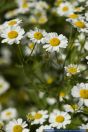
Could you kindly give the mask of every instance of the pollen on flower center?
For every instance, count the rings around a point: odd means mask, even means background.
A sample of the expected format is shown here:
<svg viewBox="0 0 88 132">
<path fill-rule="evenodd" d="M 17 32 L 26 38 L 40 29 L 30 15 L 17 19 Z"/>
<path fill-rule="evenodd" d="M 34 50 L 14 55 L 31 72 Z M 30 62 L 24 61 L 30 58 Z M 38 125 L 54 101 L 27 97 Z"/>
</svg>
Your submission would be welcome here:
<svg viewBox="0 0 88 132">
<path fill-rule="evenodd" d="M 3 86 L 2 83 L 1 85 L 0 83 L 0 90 Z"/>
<path fill-rule="evenodd" d="M 38 119 L 42 118 L 42 114 L 38 113 L 36 113 L 34 117 L 34 119 Z"/>
<path fill-rule="evenodd" d="M 8 37 L 11 39 L 17 38 L 18 34 L 19 33 L 15 31 L 11 31 L 8 33 Z"/>
<path fill-rule="evenodd" d="M 58 46 L 60 44 L 60 40 L 57 38 L 54 38 L 50 39 L 50 45 L 53 46 Z"/>
<path fill-rule="evenodd" d="M 68 11 L 70 9 L 66 6 L 64 6 L 63 9 L 64 12 Z"/>
<path fill-rule="evenodd" d="M 85 28 L 85 23 L 81 21 L 78 21 L 73 24 L 79 28 Z"/>
<path fill-rule="evenodd" d="M 86 99 L 88 99 L 88 90 L 84 89 L 81 89 L 80 92 L 80 97 Z"/>
<path fill-rule="evenodd" d="M 69 67 L 71 68 L 68 68 L 68 72 L 72 74 L 78 73 L 77 72 L 77 68 L 73 67 Z"/>
<path fill-rule="evenodd" d="M 11 26 L 15 25 L 17 22 L 15 20 L 11 20 L 13 21 L 8 22 L 8 25 Z"/>
<path fill-rule="evenodd" d="M 9 116 L 11 115 L 11 112 L 6 112 L 6 115 Z"/>
<path fill-rule="evenodd" d="M 41 32 L 38 32 L 34 33 L 34 38 L 38 40 L 42 39 L 43 37 L 42 33 Z"/>
<path fill-rule="evenodd" d="M 72 14 L 68 16 L 70 17 L 69 18 L 75 19 L 79 17 L 78 16 L 77 14 Z"/>
<path fill-rule="evenodd" d="M 25 1 L 22 6 L 24 8 L 28 8 L 28 5 Z"/>
<path fill-rule="evenodd" d="M 13 129 L 13 132 L 22 132 L 23 130 L 24 129 L 20 126 L 22 125 L 15 125 Z"/>
<path fill-rule="evenodd" d="M 64 121 L 64 117 L 60 115 L 58 116 L 57 116 L 55 120 L 57 121 L 55 122 L 62 123 Z"/>
</svg>

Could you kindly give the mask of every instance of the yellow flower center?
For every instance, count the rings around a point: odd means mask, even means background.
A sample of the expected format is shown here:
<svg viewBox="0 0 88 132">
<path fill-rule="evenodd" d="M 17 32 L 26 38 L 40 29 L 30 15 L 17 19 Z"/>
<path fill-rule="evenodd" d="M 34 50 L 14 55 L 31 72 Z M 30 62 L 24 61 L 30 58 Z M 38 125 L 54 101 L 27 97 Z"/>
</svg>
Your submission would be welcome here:
<svg viewBox="0 0 88 132">
<path fill-rule="evenodd" d="M 69 18 L 75 19 L 79 17 L 78 16 L 77 14 L 72 14 L 68 16 L 70 17 Z"/>
<path fill-rule="evenodd" d="M 73 24 L 79 28 L 85 28 L 85 23 L 81 21 L 78 21 Z"/>
<path fill-rule="evenodd" d="M 27 46 L 31 49 L 35 48 L 34 47 L 34 43 L 31 43 Z"/>
<path fill-rule="evenodd" d="M 75 67 L 70 67 L 69 69 L 68 67 L 68 72 L 72 74 L 76 74 L 77 72 L 77 68 Z"/>
<path fill-rule="evenodd" d="M 3 84 L 0 84 L 0 90 L 3 86 Z"/>
<path fill-rule="evenodd" d="M 8 25 L 11 26 L 15 25 L 17 22 L 15 20 L 11 20 L 13 21 L 8 22 Z"/>
<path fill-rule="evenodd" d="M 64 97 L 65 95 L 65 93 L 64 92 L 60 92 L 60 97 Z"/>
<path fill-rule="evenodd" d="M 48 85 L 49 84 L 52 84 L 53 82 L 53 78 L 51 77 L 50 76 L 47 80 Z"/>
<path fill-rule="evenodd" d="M 41 32 L 38 32 L 34 33 L 34 38 L 38 40 L 40 40 L 44 37 L 43 36 Z"/>
<path fill-rule="evenodd" d="M 6 116 L 10 116 L 11 114 L 11 112 L 6 112 Z"/>
<path fill-rule="evenodd" d="M 40 113 L 36 113 L 34 117 L 34 119 L 38 119 L 42 118 L 42 114 Z"/>
<path fill-rule="evenodd" d="M 53 46 L 58 46 L 60 44 L 60 40 L 57 38 L 54 38 L 50 39 L 50 45 Z"/>
<path fill-rule="evenodd" d="M 60 115 L 58 116 L 57 116 L 55 120 L 57 121 L 55 122 L 62 123 L 64 121 L 64 117 Z"/>
<path fill-rule="evenodd" d="M 17 38 L 18 34 L 19 33 L 15 31 L 11 31 L 8 33 L 8 37 L 11 39 Z"/>
<path fill-rule="evenodd" d="M 22 132 L 23 130 L 22 126 L 20 125 L 15 125 L 13 128 L 13 132 Z"/>
<path fill-rule="evenodd" d="M 80 92 L 80 97 L 84 99 L 88 99 L 88 90 L 86 89 L 81 89 Z"/>
<path fill-rule="evenodd" d="M 64 12 L 68 11 L 70 9 L 66 6 L 64 6 L 63 9 Z"/>
<path fill-rule="evenodd" d="M 22 6 L 22 8 L 28 8 L 28 3 L 24 2 Z"/>
</svg>

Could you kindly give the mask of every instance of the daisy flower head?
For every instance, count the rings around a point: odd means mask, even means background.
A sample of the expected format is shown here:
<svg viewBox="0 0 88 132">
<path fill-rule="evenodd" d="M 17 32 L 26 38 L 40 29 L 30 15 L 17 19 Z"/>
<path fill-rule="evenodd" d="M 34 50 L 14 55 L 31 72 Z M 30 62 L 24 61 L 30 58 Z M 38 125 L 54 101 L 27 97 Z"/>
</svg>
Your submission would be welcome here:
<svg viewBox="0 0 88 132">
<path fill-rule="evenodd" d="M 6 127 L 6 132 L 29 132 L 29 129 L 25 128 L 28 126 L 25 120 L 24 122 L 23 119 L 20 118 L 16 120 L 15 119 L 9 122 Z"/>
<path fill-rule="evenodd" d="M 88 33 L 88 22 L 87 22 L 81 17 L 79 18 L 71 21 L 71 22 L 74 27 L 77 28 L 77 29 L 79 32 Z"/>
<path fill-rule="evenodd" d="M 84 129 L 88 130 L 88 122 L 87 124 L 83 124 L 78 128 L 83 129 Z"/>
<path fill-rule="evenodd" d="M 61 111 L 57 110 L 59 111 L 53 112 L 50 114 L 49 122 L 52 123 L 49 125 L 58 129 L 62 128 L 66 128 L 66 125 L 71 123 L 71 116 L 66 112 Z"/>
<path fill-rule="evenodd" d="M 43 124 L 46 120 L 48 117 L 48 111 L 46 110 L 41 110 L 37 112 L 30 112 L 32 113 L 28 114 L 27 119 L 30 120 L 31 120 L 31 125 L 36 124 Z"/>
<path fill-rule="evenodd" d="M 68 105 L 70 104 L 67 104 L 63 105 L 64 110 L 67 112 L 72 112 L 70 113 L 79 112 L 82 110 L 80 110 L 81 106 L 78 105 L 80 104 L 76 104 Z"/>
<path fill-rule="evenodd" d="M 66 65 L 65 69 L 67 76 L 71 76 L 76 74 L 80 72 L 79 67 L 78 66 L 74 64 L 71 64 L 67 66 Z"/>
<path fill-rule="evenodd" d="M 1 114 L 1 118 L 4 122 L 5 121 L 12 120 L 10 119 L 16 118 L 17 114 L 17 112 L 15 108 L 9 108 L 7 109 L 2 111 Z"/>
<path fill-rule="evenodd" d="M 78 84 L 72 88 L 71 93 L 71 95 L 75 98 L 79 99 L 79 103 L 82 104 L 83 104 L 88 107 L 88 83 L 82 83 Z"/>
<path fill-rule="evenodd" d="M 21 39 L 22 39 L 25 32 L 24 29 L 23 29 L 19 26 L 12 26 L 14 27 L 9 27 L 4 30 L 1 35 L 2 39 L 3 37 L 2 43 L 8 43 L 10 45 L 15 44 L 13 43 L 19 44 Z"/>
<path fill-rule="evenodd" d="M 10 85 L 4 78 L 0 77 L 0 95 L 4 94 L 10 87 Z"/>
<path fill-rule="evenodd" d="M 39 44 L 41 43 L 42 44 L 46 43 L 45 42 L 45 36 L 48 34 L 44 31 L 46 30 L 40 30 L 42 29 L 35 28 L 35 30 L 31 30 L 28 32 L 28 36 L 32 42 Z"/>
<path fill-rule="evenodd" d="M 9 21 L 8 21 L 3 24 L 3 27 L 6 28 L 14 26 L 17 26 L 23 21 L 19 19 L 13 19 Z"/>
<path fill-rule="evenodd" d="M 56 33 L 49 33 L 45 38 L 45 40 L 46 44 L 42 47 L 46 49 L 46 51 L 52 52 L 57 51 L 58 53 L 59 49 L 60 48 L 66 48 L 67 46 L 68 41 L 66 37 L 61 34 L 59 35 Z"/>
<path fill-rule="evenodd" d="M 67 16 L 72 13 L 73 13 L 74 9 L 74 5 L 73 7 L 72 4 L 68 2 L 64 2 L 62 3 L 61 3 L 57 9 L 57 13 L 61 16 Z"/>
</svg>

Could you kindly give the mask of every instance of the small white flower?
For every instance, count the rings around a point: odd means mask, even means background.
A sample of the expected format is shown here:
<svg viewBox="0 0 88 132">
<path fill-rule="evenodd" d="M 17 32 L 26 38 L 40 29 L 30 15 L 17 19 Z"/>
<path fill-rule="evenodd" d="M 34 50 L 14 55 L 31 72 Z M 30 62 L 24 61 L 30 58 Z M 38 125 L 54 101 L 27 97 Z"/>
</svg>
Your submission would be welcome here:
<svg viewBox="0 0 88 132">
<path fill-rule="evenodd" d="M 80 18 L 79 19 L 75 19 L 71 21 L 72 25 L 76 28 L 77 28 L 77 29 L 79 32 L 88 33 L 88 21 L 87 23 L 84 19 Z"/>
<path fill-rule="evenodd" d="M 7 109 L 2 111 L 1 114 L 1 118 L 4 122 L 5 121 L 12 120 L 10 119 L 16 118 L 17 114 L 17 112 L 15 108 L 9 108 Z"/>
<path fill-rule="evenodd" d="M 80 104 L 83 104 L 88 107 L 88 83 L 82 83 L 78 84 L 72 88 L 71 92 L 72 96 L 79 99 Z"/>
<path fill-rule="evenodd" d="M 60 129 L 61 128 L 66 128 L 66 125 L 71 123 L 71 117 L 67 112 L 59 111 L 54 111 L 56 112 L 52 112 L 50 115 L 49 122 L 51 123 L 50 126 Z"/>
<path fill-rule="evenodd" d="M 53 129 L 51 126 L 47 125 L 44 126 L 42 125 L 35 131 L 38 132 L 44 132 L 44 130 L 51 129 Z"/>
<path fill-rule="evenodd" d="M 23 123 L 23 121 L 20 117 L 19 119 L 11 121 L 7 124 L 6 128 L 6 132 L 29 132 L 29 129 L 25 128 L 28 126 L 25 120 Z"/>
<path fill-rule="evenodd" d="M 46 44 L 42 47 L 46 49 L 46 51 L 52 52 L 57 51 L 58 53 L 59 49 L 60 48 L 66 48 L 67 46 L 67 42 L 68 44 L 67 38 L 61 34 L 59 35 L 56 33 L 49 33 L 45 38 L 45 40 Z"/>
<path fill-rule="evenodd" d="M 45 43 L 44 39 L 47 34 L 45 31 L 46 30 L 40 30 L 42 29 L 35 28 L 35 30 L 31 30 L 28 32 L 28 36 L 32 42 L 39 44 L 41 43 L 41 44 Z"/>
<path fill-rule="evenodd" d="M 4 29 L 5 28 L 6 28 L 14 26 L 17 26 L 23 21 L 19 19 L 13 19 L 9 21 L 7 21 L 2 25 Z"/>
<path fill-rule="evenodd" d="M 82 129 L 86 129 L 87 131 L 88 127 L 88 122 L 87 124 L 83 124 L 78 128 Z"/>
<path fill-rule="evenodd" d="M 69 76 L 74 75 L 80 72 L 79 67 L 78 66 L 74 64 L 72 64 L 68 65 L 66 68 L 65 66 L 65 70 L 67 74 L 67 76 Z"/>
<path fill-rule="evenodd" d="M 73 7 L 72 4 L 69 2 L 65 2 L 61 3 L 59 7 L 57 9 L 57 13 L 61 16 L 67 16 L 72 13 L 73 13 L 74 9 L 74 5 Z"/>
<path fill-rule="evenodd" d="M 4 78 L 0 77 L 0 95 L 4 94 L 10 87 L 10 85 L 6 80 L 5 82 Z"/>
<path fill-rule="evenodd" d="M 45 93 L 41 91 L 39 93 L 39 98 L 42 99 L 44 97 Z"/>
<path fill-rule="evenodd" d="M 54 98 L 49 97 L 46 99 L 48 104 L 51 105 L 53 105 L 58 101 Z"/>
<path fill-rule="evenodd" d="M 81 106 L 77 105 L 79 104 L 68 105 L 70 104 L 67 104 L 63 105 L 64 110 L 67 112 L 72 112 L 70 113 L 79 112 L 81 111 Z"/>
<path fill-rule="evenodd" d="M 43 110 L 41 110 L 37 112 L 31 112 L 30 116 L 31 114 L 33 120 L 33 122 L 32 120 L 31 125 L 36 124 L 43 124 L 46 120 L 48 117 L 48 111 L 44 110 L 46 111 Z"/>
<path fill-rule="evenodd" d="M 19 44 L 21 39 L 22 39 L 25 32 L 24 33 L 24 29 L 23 29 L 18 26 L 14 27 L 9 27 L 4 30 L 1 35 L 2 39 L 3 37 L 2 43 L 6 43 L 6 42 L 10 45 L 15 44 L 13 43 Z"/>
</svg>

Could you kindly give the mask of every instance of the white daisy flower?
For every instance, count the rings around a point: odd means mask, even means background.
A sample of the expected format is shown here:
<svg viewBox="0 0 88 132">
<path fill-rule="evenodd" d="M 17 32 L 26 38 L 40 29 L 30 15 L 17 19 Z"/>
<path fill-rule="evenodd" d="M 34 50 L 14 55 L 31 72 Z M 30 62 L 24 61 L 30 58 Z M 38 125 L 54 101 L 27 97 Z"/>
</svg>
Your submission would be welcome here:
<svg viewBox="0 0 88 132">
<path fill-rule="evenodd" d="M 52 52 L 57 51 L 58 53 L 59 49 L 60 48 L 66 48 L 67 46 L 67 42 L 68 44 L 67 38 L 61 34 L 59 35 L 56 33 L 49 33 L 45 38 L 45 40 L 46 44 L 42 47 L 46 49 L 46 51 Z"/>
<path fill-rule="evenodd" d="M 66 104 L 64 105 L 63 106 L 64 110 L 67 112 L 72 112 L 70 113 L 79 112 L 81 111 L 80 108 L 80 107 L 82 107 L 77 104 L 69 105 L 70 104 Z"/>
<path fill-rule="evenodd" d="M 73 13 L 74 9 L 74 5 L 73 7 L 72 4 L 68 2 L 64 2 L 62 3 L 61 3 L 57 9 L 57 13 L 61 16 L 67 16 L 72 13 Z"/>
<path fill-rule="evenodd" d="M 50 126 L 48 125 L 43 126 L 42 124 L 37 130 L 36 128 L 36 132 L 44 132 L 44 130 L 50 129 L 54 129 Z"/>
<path fill-rule="evenodd" d="M 61 128 L 66 128 L 66 125 L 71 123 L 71 117 L 67 112 L 59 111 L 54 111 L 56 112 L 52 112 L 50 115 L 49 122 L 51 123 L 50 126 L 60 129 Z"/>
<path fill-rule="evenodd" d="M 41 110 L 37 112 L 30 112 L 32 113 L 28 115 L 30 115 L 31 118 L 32 116 L 32 120 L 31 125 L 36 124 L 43 124 L 46 120 L 48 117 L 48 111 L 47 110 L 43 111 L 45 110 Z"/>
<path fill-rule="evenodd" d="M 46 94 L 42 91 L 39 91 L 39 95 L 38 95 L 41 100 L 44 96 Z"/>
<path fill-rule="evenodd" d="M 10 45 L 15 44 L 13 43 L 19 44 L 21 39 L 22 39 L 25 32 L 24 33 L 24 29 L 23 29 L 18 26 L 14 27 L 9 27 L 4 30 L 1 35 L 2 39 L 3 37 L 2 43 L 6 43 L 6 42 Z"/>
<path fill-rule="evenodd" d="M 6 28 L 14 26 L 17 26 L 23 21 L 19 19 L 13 19 L 11 20 L 6 22 L 2 25 L 4 29 L 5 28 Z"/>
<path fill-rule="evenodd" d="M 67 74 L 67 76 L 69 76 L 74 75 L 80 72 L 79 67 L 78 66 L 74 64 L 72 64 L 68 65 L 66 68 L 65 66 L 65 70 Z"/>
<path fill-rule="evenodd" d="M 83 129 L 87 130 L 88 128 L 88 122 L 87 124 L 83 124 L 78 128 Z"/>
<path fill-rule="evenodd" d="M 45 31 L 46 30 L 40 30 L 42 29 L 35 28 L 35 30 L 31 30 L 28 32 L 28 36 L 32 42 L 39 44 L 42 43 L 42 44 L 45 43 L 44 39 L 47 34 Z"/>
<path fill-rule="evenodd" d="M 84 19 L 80 18 L 78 19 L 72 20 L 72 22 L 71 22 L 74 27 L 78 29 L 79 32 L 88 33 L 88 22 L 84 21 Z"/>
<path fill-rule="evenodd" d="M 3 79 L 5 78 L 0 77 L 0 95 L 4 94 L 10 87 L 10 84 L 5 80 Z"/>
<path fill-rule="evenodd" d="M 16 118 L 17 114 L 17 112 L 15 108 L 10 108 L 3 110 L 1 113 L 1 118 L 3 121 L 7 121 L 12 119 L 15 118 Z"/>
<path fill-rule="evenodd" d="M 23 123 L 23 121 L 20 117 L 19 119 L 11 121 L 7 124 L 6 128 L 6 132 L 29 132 L 29 129 L 25 128 L 28 126 L 25 120 Z"/>
<path fill-rule="evenodd" d="M 49 105 L 54 105 L 57 101 L 55 98 L 51 97 L 47 97 L 46 100 Z"/>
<path fill-rule="evenodd" d="M 72 96 L 79 99 L 80 104 L 83 104 L 88 107 L 88 83 L 82 83 L 78 84 L 72 88 L 71 92 Z"/>
</svg>

